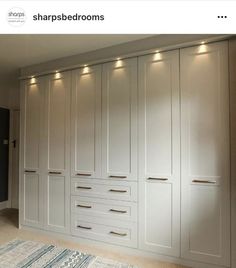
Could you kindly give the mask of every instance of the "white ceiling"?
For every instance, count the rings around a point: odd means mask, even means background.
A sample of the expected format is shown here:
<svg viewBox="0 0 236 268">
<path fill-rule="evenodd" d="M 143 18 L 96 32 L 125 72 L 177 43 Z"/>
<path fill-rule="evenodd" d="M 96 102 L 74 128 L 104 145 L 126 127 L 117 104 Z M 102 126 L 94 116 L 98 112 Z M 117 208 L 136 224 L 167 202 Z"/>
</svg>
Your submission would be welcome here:
<svg viewBox="0 0 236 268">
<path fill-rule="evenodd" d="M 0 35 L 0 78 L 4 79 L 11 74 L 16 73 L 19 68 L 59 58 L 87 52 L 119 44 L 149 37 L 152 35 Z"/>
</svg>

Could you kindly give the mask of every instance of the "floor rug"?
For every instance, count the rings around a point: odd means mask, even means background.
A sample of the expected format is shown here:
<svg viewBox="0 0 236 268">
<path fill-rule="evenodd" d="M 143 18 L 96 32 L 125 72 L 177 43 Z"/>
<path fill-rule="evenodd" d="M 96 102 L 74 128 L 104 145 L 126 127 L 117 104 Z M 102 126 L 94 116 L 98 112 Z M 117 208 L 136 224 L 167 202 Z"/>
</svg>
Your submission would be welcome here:
<svg viewBox="0 0 236 268">
<path fill-rule="evenodd" d="M 0 247 L 0 268 L 138 268 L 131 265 L 117 262 L 115 261 L 87 254 L 72 250 L 58 247 L 51 245 L 46 245 L 42 243 L 31 241 L 14 240 Z"/>
</svg>

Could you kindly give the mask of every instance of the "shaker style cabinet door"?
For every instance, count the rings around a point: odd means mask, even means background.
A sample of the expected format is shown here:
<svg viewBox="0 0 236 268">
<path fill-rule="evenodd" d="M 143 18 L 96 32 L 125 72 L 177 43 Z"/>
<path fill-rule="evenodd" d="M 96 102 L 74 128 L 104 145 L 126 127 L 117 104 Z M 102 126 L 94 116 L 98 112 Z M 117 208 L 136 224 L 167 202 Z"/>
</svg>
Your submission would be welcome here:
<svg viewBox="0 0 236 268">
<path fill-rule="evenodd" d="M 102 162 L 102 178 L 111 180 L 115 179 L 126 180 L 137 180 L 137 58 L 130 59 L 120 60 L 103 65 L 102 88 Z"/>
<path fill-rule="evenodd" d="M 72 72 L 72 107 L 71 130 L 71 135 L 72 139 L 71 144 L 71 176 L 85 178 L 101 178 L 101 66 L 88 66 Z"/>
<path fill-rule="evenodd" d="M 139 58 L 139 106 L 139 192 L 139 248 L 161 254 L 176 256 L 180 256 L 180 153 L 180 140 L 179 77 L 179 50 L 143 56 Z"/>
<path fill-rule="evenodd" d="M 29 226 L 43 228 L 43 206 L 44 202 L 43 195 L 43 165 L 41 156 L 42 152 L 43 125 L 44 109 L 44 104 L 45 84 L 43 78 L 32 78 L 32 79 L 21 82 L 21 113 L 20 124 L 21 128 L 20 133 L 21 140 L 20 145 L 20 223 Z"/>
<path fill-rule="evenodd" d="M 182 237 L 182 257 L 188 259 L 214 264 L 228 266 L 230 265 L 230 220 L 229 179 L 229 99 L 228 76 L 228 46 L 227 42 L 221 42 L 219 43 L 202 45 L 181 50 L 180 58 L 181 78 L 181 143 L 182 203 L 182 227 L 181 231 Z"/>
<path fill-rule="evenodd" d="M 70 220 L 70 170 L 70 114 L 71 80 L 71 72 L 62 72 L 46 77 L 46 100 L 45 104 L 46 108 L 45 110 L 46 114 L 45 119 L 45 136 L 44 153 L 43 157 L 46 165 L 45 172 L 46 184 L 45 193 L 46 207 L 45 211 L 46 217 L 46 229 L 65 233 L 69 232 Z"/>
</svg>

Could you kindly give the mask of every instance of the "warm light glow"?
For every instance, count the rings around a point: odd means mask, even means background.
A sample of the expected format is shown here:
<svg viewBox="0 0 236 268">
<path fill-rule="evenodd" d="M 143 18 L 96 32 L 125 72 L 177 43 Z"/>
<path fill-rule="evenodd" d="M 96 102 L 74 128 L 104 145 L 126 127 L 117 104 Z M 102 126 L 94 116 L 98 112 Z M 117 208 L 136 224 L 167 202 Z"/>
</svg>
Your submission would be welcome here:
<svg viewBox="0 0 236 268">
<path fill-rule="evenodd" d="M 119 58 L 118 57 L 115 65 L 115 67 L 121 67 L 123 65 L 123 61 Z"/>
<path fill-rule="evenodd" d="M 205 44 L 205 41 L 202 41 L 201 44 Z"/>
<path fill-rule="evenodd" d="M 36 83 L 36 78 L 33 76 L 31 76 L 30 84 L 31 83 L 33 83 L 31 84 Z"/>
<path fill-rule="evenodd" d="M 205 53 L 207 50 L 207 45 L 203 44 L 202 43 L 199 47 L 199 53 Z"/>
<path fill-rule="evenodd" d="M 154 55 L 154 60 L 161 60 L 162 58 L 161 53 L 160 52 L 156 52 Z"/>
<path fill-rule="evenodd" d="M 61 78 L 61 75 L 59 71 L 56 71 L 55 76 L 56 80 L 57 79 Z"/>
<path fill-rule="evenodd" d="M 84 64 L 83 73 L 88 73 L 89 72 L 89 68 L 86 64 L 85 66 Z"/>
</svg>

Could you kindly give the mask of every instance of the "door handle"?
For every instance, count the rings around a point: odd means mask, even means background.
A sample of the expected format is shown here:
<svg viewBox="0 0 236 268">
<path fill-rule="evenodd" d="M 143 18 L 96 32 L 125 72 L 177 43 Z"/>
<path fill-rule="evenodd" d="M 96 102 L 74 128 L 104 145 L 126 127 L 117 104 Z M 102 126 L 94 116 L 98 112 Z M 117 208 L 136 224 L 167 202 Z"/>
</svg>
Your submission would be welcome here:
<svg viewBox="0 0 236 268">
<path fill-rule="evenodd" d="M 82 173 L 78 173 L 75 175 L 80 176 L 91 176 L 93 174 Z"/>
<path fill-rule="evenodd" d="M 93 207 L 91 206 L 82 205 L 78 204 L 77 207 L 86 208 L 90 209 L 91 208 Z"/>
<path fill-rule="evenodd" d="M 80 186 L 75 187 L 78 189 L 85 189 L 89 190 L 93 188 L 90 187 Z"/>
<path fill-rule="evenodd" d="M 14 148 L 16 148 L 16 139 L 12 141 L 13 147 Z"/>
<path fill-rule="evenodd" d="M 34 170 L 25 170 L 25 173 L 36 173 L 36 171 Z"/>
<path fill-rule="evenodd" d="M 128 191 L 126 190 L 121 190 L 111 189 L 108 191 L 113 192 L 122 193 L 126 193 Z"/>
<path fill-rule="evenodd" d="M 110 234 L 124 237 L 124 236 L 128 236 L 127 235 L 126 233 L 120 233 L 112 231 L 110 231 Z"/>
<path fill-rule="evenodd" d="M 127 211 L 123 210 L 110 209 L 109 211 L 112 212 L 123 213 L 127 213 Z"/>
<path fill-rule="evenodd" d="M 159 178 L 153 177 L 149 177 L 148 180 L 153 180 L 162 181 L 166 181 L 169 179 L 167 178 Z"/>
<path fill-rule="evenodd" d="M 51 174 L 55 174 L 59 175 L 63 173 L 62 172 L 58 172 L 50 171 L 47 173 Z"/>
<path fill-rule="evenodd" d="M 194 183 L 200 183 L 211 184 L 215 184 L 216 182 L 217 181 L 207 180 L 195 179 L 191 181 Z"/>
<path fill-rule="evenodd" d="M 110 175 L 109 178 L 123 178 L 121 179 L 127 178 L 127 176 L 117 175 Z"/>
<path fill-rule="evenodd" d="M 81 226 L 83 225 L 78 225 L 77 228 L 86 229 L 87 230 L 91 230 L 92 228 L 93 227 Z"/>
</svg>

